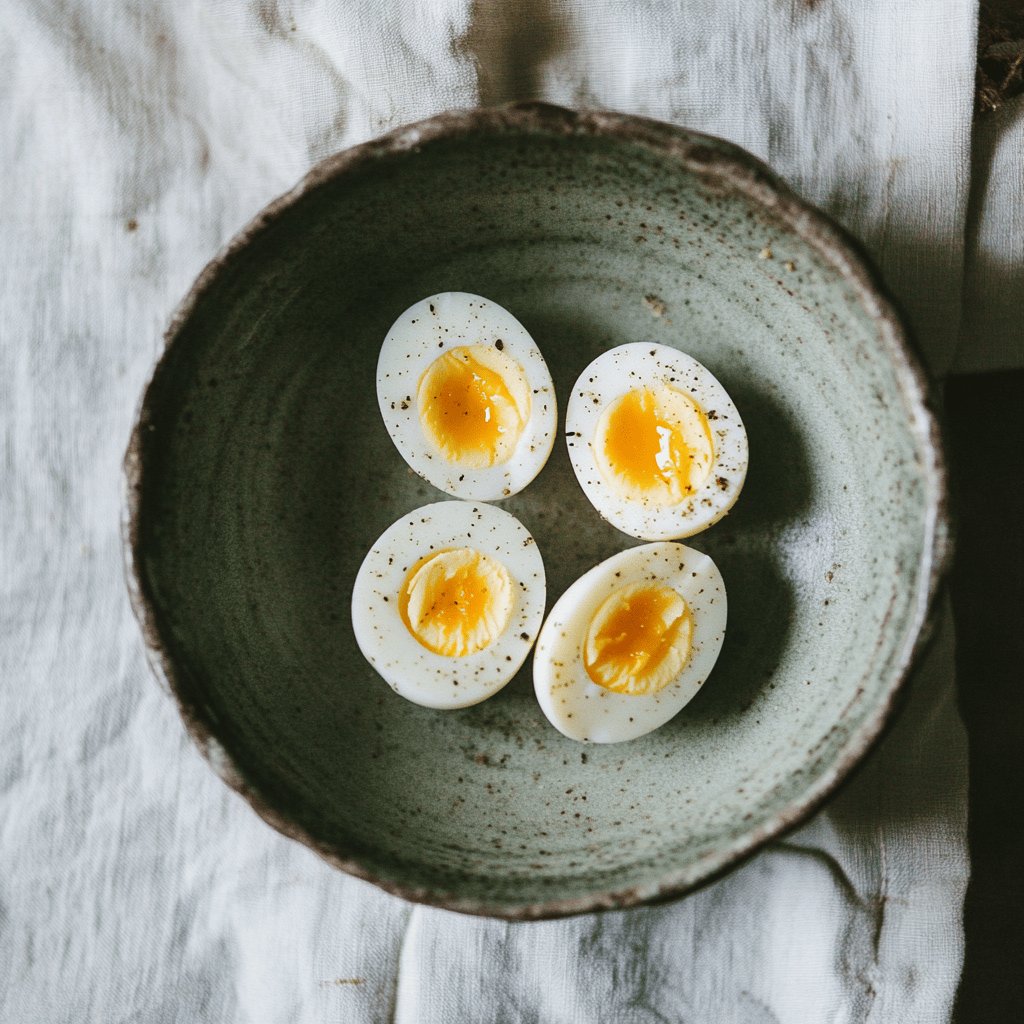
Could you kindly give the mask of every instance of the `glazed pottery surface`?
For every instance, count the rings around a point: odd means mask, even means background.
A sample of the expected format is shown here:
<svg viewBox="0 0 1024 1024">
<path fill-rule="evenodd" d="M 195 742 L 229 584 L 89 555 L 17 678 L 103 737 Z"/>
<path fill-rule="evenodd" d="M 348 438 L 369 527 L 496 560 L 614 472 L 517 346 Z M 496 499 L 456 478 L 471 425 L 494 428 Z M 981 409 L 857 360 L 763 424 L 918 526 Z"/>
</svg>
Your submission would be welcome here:
<svg viewBox="0 0 1024 1024">
<path fill-rule="evenodd" d="M 497 917 L 541 917 L 667 898 L 704 882 L 810 812 L 865 753 L 889 716 L 924 634 L 947 550 L 942 462 L 920 372 L 895 315 L 847 237 L 796 199 L 752 157 L 723 142 L 638 118 L 530 106 L 444 115 L 329 159 L 249 226 L 204 273 L 172 324 L 127 455 L 129 582 L 157 671 L 169 681 L 192 734 L 220 774 L 273 823 L 345 869 L 410 898 Z M 750 472 L 739 502 L 725 521 L 686 542 L 716 559 L 729 593 L 729 626 L 719 664 L 695 700 L 662 730 L 627 744 L 594 747 L 565 740 L 546 722 L 533 696 L 529 660 L 509 686 L 482 705 L 451 713 L 426 710 L 397 697 L 362 658 L 353 639 L 349 606 L 353 577 L 372 542 L 399 516 L 444 496 L 409 471 L 384 430 L 375 393 L 376 356 L 391 322 L 412 302 L 445 289 L 476 292 L 503 304 L 530 330 L 551 367 L 561 412 L 578 373 L 607 347 L 640 341 L 676 346 L 703 362 L 729 390 L 750 434 Z M 502 503 L 534 534 L 547 567 L 548 605 L 593 564 L 636 542 L 600 520 L 575 481 L 561 436 L 544 471 L 524 492 Z"/>
</svg>

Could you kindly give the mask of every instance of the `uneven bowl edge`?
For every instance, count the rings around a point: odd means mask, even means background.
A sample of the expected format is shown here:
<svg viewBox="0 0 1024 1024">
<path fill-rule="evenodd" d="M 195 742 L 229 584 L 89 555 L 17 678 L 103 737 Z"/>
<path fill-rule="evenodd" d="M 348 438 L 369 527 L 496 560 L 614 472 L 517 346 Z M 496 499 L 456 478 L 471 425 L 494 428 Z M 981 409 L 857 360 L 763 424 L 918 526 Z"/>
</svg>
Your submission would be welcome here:
<svg viewBox="0 0 1024 1024">
<path fill-rule="evenodd" d="M 930 395 L 929 379 L 902 318 L 859 242 L 825 215 L 794 195 L 762 162 L 738 146 L 707 135 L 646 118 L 605 111 L 574 111 L 543 103 L 532 102 L 443 113 L 330 156 L 313 167 L 294 188 L 270 203 L 208 263 L 172 316 L 164 337 L 164 348 L 142 396 L 124 460 L 122 531 L 126 580 L 133 611 L 140 624 L 150 664 L 158 679 L 174 697 L 190 736 L 215 772 L 276 830 L 307 845 L 335 867 L 408 900 L 461 913 L 512 920 L 539 920 L 668 901 L 711 883 L 754 854 L 761 846 L 800 825 L 831 796 L 877 743 L 906 699 L 909 682 L 935 630 L 941 587 L 953 556 L 947 478 L 938 420 Z M 274 806 L 248 778 L 216 737 L 206 709 L 186 699 L 163 640 L 157 614 L 143 574 L 139 516 L 143 486 L 142 449 L 151 424 L 150 396 L 167 362 L 168 352 L 191 314 L 225 265 L 294 203 L 345 172 L 438 139 L 468 136 L 480 130 L 609 137 L 642 146 L 678 161 L 681 167 L 714 185 L 721 182 L 773 212 L 829 262 L 852 287 L 879 330 L 892 359 L 922 457 L 922 468 L 930 494 L 915 619 L 888 692 L 874 713 L 851 736 L 841 757 L 801 798 L 743 836 L 655 883 L 568 899 L 521 904 L 495 904 L 380 879 L 347 850 L 320 841 Z"/>
</svg>

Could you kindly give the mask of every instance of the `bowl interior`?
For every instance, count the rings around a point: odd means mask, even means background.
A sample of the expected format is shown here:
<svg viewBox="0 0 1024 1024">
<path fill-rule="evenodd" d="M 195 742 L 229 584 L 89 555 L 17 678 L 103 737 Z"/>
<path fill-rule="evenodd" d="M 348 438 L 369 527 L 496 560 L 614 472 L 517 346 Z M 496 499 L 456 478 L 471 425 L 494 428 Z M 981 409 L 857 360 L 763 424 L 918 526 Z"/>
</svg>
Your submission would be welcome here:
<svg viewBox="0 0 1024 1024">
<path fill-rule="evenodd" d="M 305 191 L 231 256 L 201 292 L 154 377 L 143 417 L 137 555 L 140 582 L 180 696 L 269 810 L 355 870 L 415 896 L 497 913 L 599 904 L 613 893 L 642 898 L 699 880 L 833 774 L 857 734 L 888 700 L 919 623 L 930 492 L 899 373 L 858 290 L 778 213 L 714 175 L 685 172 L 672 153 L 608 135 L 483 129 L 459 132 L 363 161 Z M 561 408 L 581 368 L 606 347 L 642 340 L 680 347 L 707 365 L 730 391 L 750 433 L 750 472 L 741 500 L 726 521 L 686 542 L 713 555 L 729 588 L 730 622 L 719 665 L 698 697 L 664 729 L 627 745 L 585 746 L 564 739 L 547 724 L 533 698 L 529 662 L 504 692 L 478 707 L 441 714 L 398 698 L 364 662 L 353 640 L 349 609 L 352 580 L 366 551 L 384 528 L 413 507 L 445 497 L 410 472 L 390 442 L 375 403 L 375 362 L 391 321 L 413 301 L 441 290 L 476 291 L 508 307 L 530 330 L 550 364 Z M 577 486 L 561 439 L 547 467 L 526 491 L 502 504 L 533 532 L 546 561 L 549 606 L 579 574 L 633 541 L 600 520 Z"/>
</svg>

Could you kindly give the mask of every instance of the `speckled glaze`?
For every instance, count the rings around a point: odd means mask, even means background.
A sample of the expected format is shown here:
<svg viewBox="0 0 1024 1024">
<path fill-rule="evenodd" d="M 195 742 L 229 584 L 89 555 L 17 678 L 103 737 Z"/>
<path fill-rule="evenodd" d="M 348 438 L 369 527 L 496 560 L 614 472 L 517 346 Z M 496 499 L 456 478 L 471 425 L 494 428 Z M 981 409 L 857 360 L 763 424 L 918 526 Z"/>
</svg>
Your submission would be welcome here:
<svg viewBox="0 0 1024 1024">
<path fill-rule="evenodd" d="M 411 899 L 466 912 L 525 919 L 651 902 L 684 893 L 731 866 L 814 809 L 864 755 L 889 718 L 923 640 L 948 551 L 942 459 L 921 373 L 895 314 L 850 239 L 794 197 L 756 159 L 724 142 L 639 118 L 533 105 L 444 115 L 332 157 L 266 210 L 207 268 L 176 315 L 143 403 L 126 458 L 129 584 L 156 670 L 173 690 L 192 735 L 220 775 L 278 829 L 310 845 L 336 866 Z M 730 624 L 718 666 L 697 697 L 663 729 L 631 743 L 600 747 L 573 743 L 548 726 L 531 692 L 530 661 L 492 701 L 441 713 L 406 703 L 377 677 L 356 649 L 348 612 L 354 573 L 380 532 L 405 512 L 443 496 L 410 472 L 391 444 L 378 411 L 373 377 L 380 343 L 395 317 L 420 297 L 446 290 L 470 290 L 501 303 L 526 325 L 548 361 L 561 402 L 587 362 L 608 347 L 638 340 L 680 347 L 705 364 L 730 392 L 748 429 L 751 465 L 743 494 L 729 517 L 689 543 L 715 558 L 729 591 Z M 560 442 L 542 474 L 504 505 L 534 534 L 546 563 L 549 605 L 586 569 L 634 542 L 602 521 L 580 491 Z"/>
</svg>

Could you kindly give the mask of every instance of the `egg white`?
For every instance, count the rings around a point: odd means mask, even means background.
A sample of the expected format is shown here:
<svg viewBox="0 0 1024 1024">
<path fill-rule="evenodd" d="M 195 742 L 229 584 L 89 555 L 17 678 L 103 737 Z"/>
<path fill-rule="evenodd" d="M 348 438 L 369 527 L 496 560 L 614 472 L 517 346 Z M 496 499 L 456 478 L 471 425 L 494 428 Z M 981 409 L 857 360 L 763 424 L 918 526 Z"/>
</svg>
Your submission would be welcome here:
<svg viewBox="0 0 1024 1024">
<path fill-rule="evenodd" d="M 467 707 L 493 696 L 511 679 L 527 657 L 540 629 L 546 600 L 546 582 L 542 557 L 529 531 L 510 513 L 483 503 L 444 501 L 418 508 L 399 519 L 381 535 L 366 556 L 355 579 L 352 597 L 352 624 L 357 643 L 365 658 L 397 694 L 428 708 L 451 709 Z M 456 658 L 437 654 L 420 644 L 403 622 L 399 608 L 399 594 L 413 564 L 432 552 L 469 546 L 503 563 L 513 581 L 515 601 L 510 623 L 491 645 L 472 655 Z"/>
<path fill-rule="evenodd" d="M 737 499 L 746 477 L 748 462 L 748 439 L 739 413 L 724 387 L 700 362 L 672 347 L 648 343 L 629 343 L 604 352 L 583 371 L 572 390 L 566 410 L 565 428 L 569 457 L 580 486 L 599 514 L 620 531 L 643 540 L 669 540 L 689 537 L 713 525 L 729 511 Z M 594 457 L 594 440 L 602 411 L 630 390 L 641 388 L 655 389 L 664 385 L 689 393 L 710 421 L 714 454 L 711 471 L 704 485 L 678 505 L 663 506 L 623 497 L 604 479 Z"/>
<path fill-rule="evenodd" d="M 462 292 L 445 292 L 423 299 L 401 314 L 390 329 L 382 345 L 377 365 L 377 394 L 382 417 L 396 448 L 411 468 L 433 485 L 458 498 L 485 501 L 501 500 L 520 491 L 538 475 L 551 453 L 557 428 L 557 405 L 550 373 L 541 352 L 522 324 L 503 307 L 481 296 Z M 447 459 L 423 433 L 417 401 L 417 389 L 424 373 L 445 351 L 462 346 L 494 346 L 500 341 L 501 351 L 521 365 L 531 392 L 531 413 L 510 460 L 483 468 L 465 467 Z"/>
<path fill-rule="evenodd" d="M 541 630 L 534 656 L 533 669 L 536 697 L 546 717 L 557 730 L 570 739 L 594 743 L 613 743 L 637 738 L 665 724 L 692 699 L 709 676 L 723 644 L 727 620 L 727 597 L 721 574 L 711 557 L 678 543 L 659 542 L 627 549 L 598 564 L 573 583 L 556 602 Z M 612 692 L 594 683 L 589 677 L 582 657 L 588 626 L 601 604 L 620 587 L 640 582 L 657 582 L 672 588 L 686 600 L 693 617 L 693 635 L 689 659 L 675 679 L 659 692 L 645 696 Z"/>
</svg>

